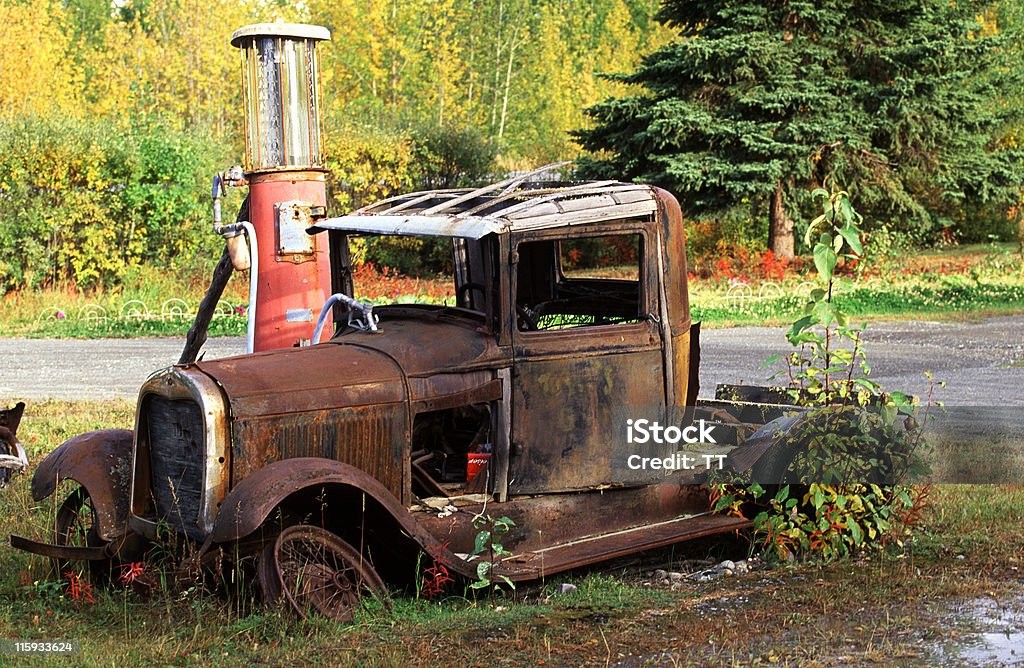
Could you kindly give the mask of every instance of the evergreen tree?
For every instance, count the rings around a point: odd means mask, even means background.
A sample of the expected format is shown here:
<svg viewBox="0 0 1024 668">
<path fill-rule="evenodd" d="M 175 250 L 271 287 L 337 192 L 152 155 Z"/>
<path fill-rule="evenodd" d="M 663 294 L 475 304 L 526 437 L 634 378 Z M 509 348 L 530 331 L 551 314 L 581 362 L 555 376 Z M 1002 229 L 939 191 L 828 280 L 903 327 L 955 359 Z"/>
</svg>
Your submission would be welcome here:
<svg viewBox="0 0 1024 668">
<path fill-rule="evenodd" d="M 690 215 L 705 215 L 746 206 L 768 214 L 768 248 L 783 257 L 793 256 L 793 225 L 789 212 L 809 186 L 831 176 L 852 188 L 874 215 L 913 216 L 922 227 L 951 214 L 967 200 L 1008 203 L 1018 195 L 1022 178 L 1020 153 L 992 142 L 1019 110 L 1001 103 L 1017 75 L 995 67 L 994 56 L 1007 36 L 980 35 L 976 21 L 985 3 L 938 0 L 855 0 L 851 2 L 783 0 L 735 2 L 688 0 L 665 0 L 657 18 L 679 32 L 678 40 L 646 57 L 636 72 L 618 79 L 644 87 L 638 95 L 608 100 L 587 110 L 594 127 L 574 133 L 581 144 L 595 155 L 581 164 L 582 173 L 595 176 L 624 176 L 661 185 L 675 192 Z"/>
</svg>

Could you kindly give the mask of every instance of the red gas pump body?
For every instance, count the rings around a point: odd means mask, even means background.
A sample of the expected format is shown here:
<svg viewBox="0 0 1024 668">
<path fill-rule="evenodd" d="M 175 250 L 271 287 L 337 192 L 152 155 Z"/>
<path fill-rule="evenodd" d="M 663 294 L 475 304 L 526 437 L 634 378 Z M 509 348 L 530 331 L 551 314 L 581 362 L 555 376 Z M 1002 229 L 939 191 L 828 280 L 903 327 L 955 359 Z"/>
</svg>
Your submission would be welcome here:
<svg viewBox="0 0 1024 668">
<path fill-rule="evenodd" d="M 256 232 L 259 248 L 257 301 L 253 352 L 308 345 L 312 338 L 318 316 L 331 293 L 330 265 L 327 235 L 306 235 L 304 229 L 309 220 L 290 213 L 303 209 L 302 205 L 320 207 L 326 206 L 325 173 L 318 170 L 291 170 L 249 174 L 250 218 Z M 328 313 L 324 331 L 333 332 L 331 317 Z"/>
</svg>

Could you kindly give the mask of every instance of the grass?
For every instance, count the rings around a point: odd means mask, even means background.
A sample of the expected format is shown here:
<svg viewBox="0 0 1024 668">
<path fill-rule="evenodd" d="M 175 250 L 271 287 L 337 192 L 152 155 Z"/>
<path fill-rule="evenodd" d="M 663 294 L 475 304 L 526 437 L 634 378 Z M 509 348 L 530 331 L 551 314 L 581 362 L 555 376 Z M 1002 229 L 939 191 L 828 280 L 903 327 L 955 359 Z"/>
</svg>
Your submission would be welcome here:
<svg viewBox="0 0 1024 668">
<path fill-rule="evenodd" d="M 9 293 L 0 297 L 0 322 L 4 323 L 4 335 L 29 338 L 49 337 L 64 338 L 124 338 L 146 336 L 184 336 L 191 324 L 195 310 L 204 294 L 209 276 L 186 276 L 164 271 L 140 268 L 120 287 L 113 289 L 100 289 L 85 293 L 67 287 Z M 244 308 L 248 300 L 248 282 L 236 276 L 230 280 L 222 298 L 224 303 L 211 324 L 210 334 L 214 336 L 244 335 L 246 326 Z"/>
<path fill-rule="evenodd" d="M 192 323 L 195 311 L 206 291 L 208 276 L 182 275 L 142 268 L 137 270 L 120 288 L 85 293 L 68 288 L 15 292 L 0 296 L 0 320 L 4 325 L 3 336 L 30 338 L 116 338 L 184 336 Z M 376 303 L 407 302 L 435 303 L 452 298 L 441 279 L 415 279 L 399 276 L 390 271 L 378 272 L 368 265 L 356 272 L 358 294 L 369 298 Z M 209 336 L 244 336 L 247 326 L 248 282 L 245 276 L 235 275 L 229 282 L 209 330 Z"/>
<path fill-rule="evenodd" d="M 838 308 L 859 321 L 906 319 L 954 320 L 992 315 L 1024 312 L 1024 274 L 966 276 L 958 274 L 922 274 L 902 278 L 897 282 L 887 282 L 876 278 L 867 281 L 847 280 L 841 284 L 835 302 Z M 749 294 L 744 287 L 703 286 L 699 284 L 691 292 L 691 311 L 695 320 L 701 320 L 714 328 L 757 324 L 775 326 L 790 323 L 800 315 L 807 300 L 807 292 L 814 287 L 808 282 L 797 283 L 791 281 L 765 289 L 760 286 L 750 286 Z"/>
<path fill-rule="evenodd" d="M 835 300 L 836 306 L 857 321 L 920 319 L 952 321 L 1024 312 L 1024 258 L 1012 244 L 991 244 L 936 249 L 885 260 L 866 268 L 862 273 L 840 279 Z M 775 326 L 789 324 L 801 315 L 811 289 L 818 287 L 815 274 L 811 272 L 802 275 L 788 274 L 785 279 L 775 282 L 752 279 L 690 279 L 690 301 L 693 317 L 711 327 L 726 327 L 757 324 Z"/>
<path fill-rule="evenodd" d="M 346 627 L 320 619 L 298 622 L 280 610 L 233 604 L 193 588 L 158 591 L 148 598 L 122 589 L 94 592 L 94 604 L 74 600 L 48 575 L 46 560 L 0 547 L 0 639 L 76 639 L 84 650 L 73 662 L 80 665 L 250 665 L 254 664 L 411 665 L 607 665 L 623 661 L 636 665 L 864 665 L 872 663 L 918 665 L 934 664 L 936 648 L 973 630 L 950 617 L 950 603 L 988 595 L 1003 603 L 1024 599 L 1024 486 L 939 486 L 916 537 L 904 544 L 839 563 L 783 566 L 704 584 L 688 583 L 678 592 L 645 586 L 644 571 L 692 557 L 743 558 L 748 548 L 742 537 L 705 540 L 560 578 L 536 587 L 520 587 L 517 595 L 472 600 L 456 590 L 451 598 L 432 602 L 396 592 L 391 610 L 372 608 Z M 19 434 L 34 464 L 61 440 L 90 428 L 131 426 L 133 407 L 130 402 L 48 402 L 30 404 Z M 28 493 L 28 477 L 22 476 L 0 494 L 4 530 L 42 538 L 52 523 L 54 500 L 32 501 Z M 64 665 L 65 657 L 21 658 L 25 665 Z M 557 581 L 577 584 L 576 593 L 552 596 Z"/>
<path fill-rule="evenodd" d="M 952 320 L 1024 312 L 1024 264 L 1020 255 L 1005 245 L 942 249 L 919 254 L 900 262 L 890 261 L 874 268 L 861 277 L 844 281 L 837 299 L 839 306 L 857 320 L 908 319 Z M 179 276 L 149 269 L 139 269 L 124 287 L 85 294 L 70 290 L 27 291 L 0 296 L 0 322 L 4 322 L 4 336 L 75 338 L 181 336 L 188 331 L 194 311 L 205 291 L 207 276 Z M 749 325 L 783 325 L 795 319 L 802 309 L 816 276 L 791 274 L 777 283 L 751 279 L 691 279 L 689 286 L 692 316 L 710 328 Z M 356 273 L 357 293 L 378 303 L 401 302 L 438 302 L 452 298 L 450 287 L 443 279 L 413 279 L 363 265 Z M 211 323 L 210 336 L 243 335 L 246 327 L 247 281 L 241 276 L 229 281 L 222 314 Z"/>
</svg>

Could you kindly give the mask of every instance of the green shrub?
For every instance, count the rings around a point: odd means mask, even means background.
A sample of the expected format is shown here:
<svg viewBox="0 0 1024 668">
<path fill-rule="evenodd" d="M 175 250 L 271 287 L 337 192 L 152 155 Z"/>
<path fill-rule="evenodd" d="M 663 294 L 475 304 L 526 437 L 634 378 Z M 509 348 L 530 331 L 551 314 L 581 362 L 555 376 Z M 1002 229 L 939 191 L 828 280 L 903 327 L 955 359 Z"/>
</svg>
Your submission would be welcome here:
<svg viewBox="0 0 1024 668">
<path fill-rule="evenodd" d="M 476 130 L 467 126 L 426 126 L 413 130 L 391 130 L 329 122 L 328 126 L 335 126 L 325 133 L 325 165 L 328 169 L 329 204 L 333 214 L 341 214 L 391 196 L 416 189 L 452 188 L 476 185 L 488 178 L 494 168 L 496 147 Z M 408 276 L 427 277 L 451 270 L 451 249 L 447 240 L 383 237 L 355 243 L 356 260 L 369 262 L 381 269 L 388 268 Z"/>
<path fill-rule="evenodd" d="M 475 186 L 487 182 L 495 171 L 498 147 L 496 143 L 487 137 L 477 128 L 467 125 L 446 124 L 422 126 L 412 132 L 415 161 L 412 169 L 417 187 L 421 189 L 439 189 Z"/>
<path fill-rule="evenodd" d="M 88 288 L 118 284 L 127 269 L 147 262 L 173 271 L 194 256 L 209 257 L 208 264 L 216 260 L 216 237 L 209 233 L 209 178 L 222 162 L 223 149 L 207 139 L 154 124 L 126 128 L 109 121 L 24 117 L 0 123 L 0 236 L 0 292 L 58 284 Z"/>
<path fill-rule="evenodd" d="M 412 173 L 413 149 L 411 137 L 405 132 L 387 132 L 371 127 L 340 123 L 328 119 L 325 125 L 323 148 L 328 176 L 328 205 L 332 215 L 339 215 L 410 189 L 414 182 Z"/>
<path fill-rule="evenodd" d="M 785 337 L 795 348 L 790 354 L 770 357 L 764 365 L 786 362 L 787 390 L 794 404 L 810 407 L 754 466 L 752 476 L 770 479 L 772 489 L 767 490 L 759 484 L 716 484 L 712 489 L 715 511 L 742 514 L 744 505 L 763 503 L 753 520 L 755 535 L 768 557 L 784 559 L 808 555 L 828 561 L 882 544 L 905 529 L 900 519 L 915 508 L 908 484 L 909 475 L 926 472 L 919 451 L 925 445 L 912 400 L 900 392 L 883 392 L 879 384 L 869 378 L 871 371 L 860 339 L 865 325 L 852 324 L 834 296 L 838 284 L 837 265 L 864 257 L 860 214 L 853 209 L 846 191 L 817 188 L 812 196 L 821 202 L 822 212 L 805 230 L 805 243 L 811 248 L 819 286 L 811 291 L 802 316 L 793 322 Z M 900 409 L 912 417 L 898 419 Z"/>
</svg>

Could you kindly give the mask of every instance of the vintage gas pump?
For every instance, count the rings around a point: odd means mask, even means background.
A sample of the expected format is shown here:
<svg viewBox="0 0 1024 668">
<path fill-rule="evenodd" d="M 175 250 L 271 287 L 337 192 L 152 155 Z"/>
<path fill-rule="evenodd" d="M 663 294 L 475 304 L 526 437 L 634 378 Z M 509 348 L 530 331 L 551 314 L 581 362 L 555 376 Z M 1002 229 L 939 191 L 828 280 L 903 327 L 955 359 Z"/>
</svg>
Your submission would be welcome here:
<svg viewBox="0 0 1024 668">
<path fill-rule="evenodd" d="M 330 31 L 320 26 L 267 22 L 244 27 L 233 33 L 230 43 L 240 49 L 244 84 L 245 152 L 244 176 L 236 169 L 218 176 L 214 183 L 215 227 L 226 238 L 236 270 L 251 267 L 249 352 L 308 345 L 313 338 L 317 316 L 331 294 L 329 249 L 327 235 L 311 236 L 306 231 L 315 218 L 323 216 L 326 203 L 325 174 L 321 152 L 320 81 L 317 42 L 330 39 Z M 249 224 L 220 225 L 219 198 L 224 184 L 241 185 L 247 183 L 249 190 Z"/>
</svg>

